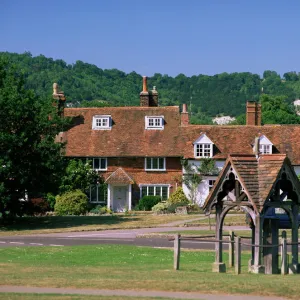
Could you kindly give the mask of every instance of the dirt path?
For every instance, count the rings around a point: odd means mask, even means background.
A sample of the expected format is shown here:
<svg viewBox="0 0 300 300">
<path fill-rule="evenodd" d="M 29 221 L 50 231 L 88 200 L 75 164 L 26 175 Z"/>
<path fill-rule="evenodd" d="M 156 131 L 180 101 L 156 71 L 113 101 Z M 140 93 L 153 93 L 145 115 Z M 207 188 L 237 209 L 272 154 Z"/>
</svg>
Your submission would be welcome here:
<svg viewBox="0 0 300 300">
<path fill-rule="evenodd" d="M 227 300 L 283 300 L 287 298 L 273 297 L 254 296 L 248 295 L 233 295 L 209 294 L 181 292 L 150 291 L 119 290 L 104 290 L 82 289 L 60 288 L 35 287 L 15 286 L 0 286 L 0 293 L 6 293 L 10 292 L 17 293 L 26 293 L 49 294 L 80 295 L 91 295 L 114 296 L 118 296 L 137 297 L 138 300 L 141 297 L 161 297 L 175 299 L 191 299 L 214 300 L 220 300 L 218 299 Z"/>
</svg>

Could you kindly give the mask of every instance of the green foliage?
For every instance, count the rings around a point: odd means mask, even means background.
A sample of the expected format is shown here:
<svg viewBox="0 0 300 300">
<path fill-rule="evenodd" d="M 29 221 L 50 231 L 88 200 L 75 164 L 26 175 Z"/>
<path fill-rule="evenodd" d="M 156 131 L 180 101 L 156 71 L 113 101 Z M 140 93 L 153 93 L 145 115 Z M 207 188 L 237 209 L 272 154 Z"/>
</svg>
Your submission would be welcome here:
<svg viewBox="0 0 300 300">
<path fill-rule="evenodd" d="M 168 203 L 166 203 L 160 202 L 153 206 L 151 210 L 156 213 L 162 213 L 166 212 L 168 207 Z"/>
<path fill-rule="evenodd" d="M 170 197 L 168 198 L 167 202 L 170 204 L 179 204 L 177 203 L 184 204 L 188 204 L 189 202 L 189 201 L 185 195 L 183 191 L 182 187 L 178 187 L 176 191 L 172 193 Z"/>
<path fill-rule="evenodd" d="M 55 203 L 56 199 L 55 201 L 55 196 L 51 193 L 47 193 L 46 198 L 47 201 L 50 209 L 53 211 L 54 209 Z"/>
<path fill-rule="evenodd" d="M 80 190 L 73 190 L 75 191 L 70 191 L 65 193 L 61 195 L 56 196 L 56 203 L 54 209 L 56 214 L 61 216 L 64 215 L 78 215 L 86 213 L 88 209 L 88 199 L 86 195 Z"/>
<path fill-rule="evenodd" d="M 97 206 L 90 210 L 90 213 L 98 214 L 100 215 L 105 214 L 109 211 L 108 210 L 106 206 L 97 205 Z"/>
<path fill-rule="evenodd" d="M 94 184 L 101 179 L 97 173 L 97 172 L 91 169 L 91 163 L 83 161 L 79 159 L 71 159 L 66 167 L 65 172 L 61 179 L 60 192 L 61 193 L 78 189 L 84 192 L 86 192 L 92 184 Z"/>
<path fill-rule="evenodd" d="M 300 117 L 296 113 L 294 107 L 288 104 L 285 96 L 272 96 L 263 94 L 260 98 L 261 103 L 262 107 L 262 124 L 300 124 Z"/>
<path fill-rule="evenodd" d="M 11 215 L 19 214 L 20 208 L 20 204 L 19 199 L 24 199 L 27 193 L 29 199 L 37 197 L 48 192 L 55 191 L 57 184 L 60 179 L 60 173 L 63 167 L 63 159 L 61 156 L 62 144 L 54 142 L 56 134 L 64 129 L 65 121 L 59 118 L 55 109 L 52 105 L 52 99 L 44 98 L 36 96 L 34 92 L 25 88 L 23 75 L 18 72 L 16 67 L 3 60 L 0 55 L 0 147 L 1 151 L 0 160 L 0 211 L 5 217 L 7 211 Z"/>
<path fill-rule="evenodd" d="M 157 196 L 143 196 L 145 197 L 141 198 L 138 204 L 138 209 L 142 211 L 144 210 L 146 211 L 150 211 L 154 205 L 155 205 L 161 201 L 161 197 Z"/>
</svg>

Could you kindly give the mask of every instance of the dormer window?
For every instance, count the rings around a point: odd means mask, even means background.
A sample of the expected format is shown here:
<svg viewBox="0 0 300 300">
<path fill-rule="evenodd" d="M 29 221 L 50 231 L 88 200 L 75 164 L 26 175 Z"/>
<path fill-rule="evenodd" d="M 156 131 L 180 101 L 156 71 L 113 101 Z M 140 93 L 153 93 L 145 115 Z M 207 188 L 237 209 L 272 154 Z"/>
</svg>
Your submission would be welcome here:
<svg viewBox="0 0 300 300">
<path fill-rule="evenodd" d="M 213 156 L 213 142 L 204 134 L 202 134 L 194 143 L 194 157 L 197 158 L 208 158 Z"/>
<path fill-rule="evenodd" d="M 97 130 L 107 130 L 111 129 L 111 116 L 109 115 L 97 115 L 93 117 L 93 120 L 92 129 Z"/>
<path fill-rule="evenodd" d="M 162 116 L 146 116 L 145 119 L 145 129 L 163 130 L 164 128 L 164 117 Z"/>
<path fill-rule="evenodd" d="M 272 154 L 272 148 L 273 144 L 272 143 L 265 135 L 261 135 L 259 138 L 259 150 L 260 154 Z"/>
</svg>

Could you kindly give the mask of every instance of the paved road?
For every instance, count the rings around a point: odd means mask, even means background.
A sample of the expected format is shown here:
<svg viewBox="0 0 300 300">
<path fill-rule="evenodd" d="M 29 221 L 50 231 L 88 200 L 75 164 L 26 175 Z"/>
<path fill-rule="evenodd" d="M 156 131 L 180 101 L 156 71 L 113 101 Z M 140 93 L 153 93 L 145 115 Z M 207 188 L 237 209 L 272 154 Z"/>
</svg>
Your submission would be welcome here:
<svg viewBox="0 0 300 300">
<path fill-rule="evenodd" d="M 157 228 L 148 228 L 125 230 L 111 230 L 88 232 L 75 232 L 67 233 L 45 234 L 22 236 L 0 236 L 0 247 L 25 246 L 52 246 L 56 247 L 63 246 L 85 245 L 104 244 L 125 244 L 141 246 L 162 247 L 173 247 L 173 242 L 168 240 L 168 238 L 151 236 L 151 233 L 169 232 L 181 230 L 185 230 L 183 228 L 173 227 L 159 227 Z M 214 249 L 214 243 L 207 243 L 196 241 L 182 241 L 182 248 L 201 249 Z M 205 230 L 205 227 L 193 227 L 186 230 Z M 246 227 L 238 226 L 234 229 L 244 229 Z M 144 235 L 149 235 L 146 237 L 141 237 Z M 225 244 L 224 249 L 228 248 Z"/>
<path fill-rule="evenodd" d="M 137 297 L 138 300 L 141 297 L 161 297 L 173 299 L 191 299 L 214 300 L 220 300 L 218 299 L 227 300 L 284 300 L 284 298 L 278 297 L 269 297 L 249 295 L 234 295 L 206 294 L 194 292 L 177 292 L 155 291 L 147 291 L 125 290 L 104 290 L 82 289 L 60 288 L 27 287 L 23 286 L 0 286 L 0 292 L 28 293 L 49 294 L 61 294 L 68 295 L 72 294 L 81 295 L 91 295 L 114 296 Z"/>
</svg>

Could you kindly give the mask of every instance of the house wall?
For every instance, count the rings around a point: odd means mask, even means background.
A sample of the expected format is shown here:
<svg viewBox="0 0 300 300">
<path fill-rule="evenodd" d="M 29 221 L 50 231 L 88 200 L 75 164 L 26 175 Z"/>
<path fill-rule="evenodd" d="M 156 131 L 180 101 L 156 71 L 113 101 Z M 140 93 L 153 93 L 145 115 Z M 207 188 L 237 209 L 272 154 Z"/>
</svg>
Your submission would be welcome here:
<svg viewBox="0 0 300 300">
<path fill-rule="evenodd" d="M 182 168 L 181 163 L 179 157 L 166 157 L 166 171 L 145 171 L 145 157 L 107 157 L 107 171 L 99 171 L 99 175 L 102 175 L 105 179 L 113 172 L 122 167 L 125 172 L 134 180 L 134 184 L 132 186 L 132 203 L 134 207 L 137 203 L 140 198 L 140 184 L 148 185 L 153 184 L 166 184 L 170 185 L 169 191 L 169 195 L 174 192 L 177 188 L 182 177 Z"/>
</svg>

